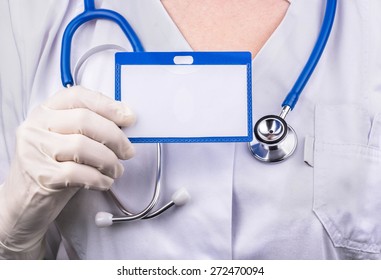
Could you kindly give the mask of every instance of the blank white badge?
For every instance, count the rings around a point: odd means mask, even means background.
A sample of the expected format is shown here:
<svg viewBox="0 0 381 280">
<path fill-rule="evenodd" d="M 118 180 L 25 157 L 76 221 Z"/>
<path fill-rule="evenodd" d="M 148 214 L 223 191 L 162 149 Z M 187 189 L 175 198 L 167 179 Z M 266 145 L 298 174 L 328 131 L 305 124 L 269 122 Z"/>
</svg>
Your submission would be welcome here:
<svg viewBox="0 0 381 280">
<path fill-rule="evenodd" d="M 229 142 L 250 141 L 252 137 L 251 110 L 251 55 L 247 52 L 167 52 L 161 53 L 144 52 L 140 53 L 116 53 L 116 99 L 126 102 L 137 116 L 137 122 L 133 126 L 123 129 L 131 141 L 135 143 L 154 142 Z"/>
</svg>

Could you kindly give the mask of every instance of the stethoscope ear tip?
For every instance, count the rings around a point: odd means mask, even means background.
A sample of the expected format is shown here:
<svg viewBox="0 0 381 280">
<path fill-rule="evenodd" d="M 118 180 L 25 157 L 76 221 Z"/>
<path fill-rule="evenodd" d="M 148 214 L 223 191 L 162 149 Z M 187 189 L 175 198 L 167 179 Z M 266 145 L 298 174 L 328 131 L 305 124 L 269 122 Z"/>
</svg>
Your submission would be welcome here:
<svg viewBox="0 0 381 280">
<path fill-rule="evenodd" d="M 97 227 L 107 227 L 112 225 L 113 224 L 112 217 L 113 219 L 113 215 L 111 213 L 105 212 L 98 212 L 95 217 L 95 223 Z"/>
<path fill-rule="evenodd" d="M 182 206 L 186 204 L 190 199 L 191 197 L 187 190 L 184 188 L 182 188 L 178 190 L 172 195 L 172 200 L 175 205 L 178 206 Z"/>
</svg>

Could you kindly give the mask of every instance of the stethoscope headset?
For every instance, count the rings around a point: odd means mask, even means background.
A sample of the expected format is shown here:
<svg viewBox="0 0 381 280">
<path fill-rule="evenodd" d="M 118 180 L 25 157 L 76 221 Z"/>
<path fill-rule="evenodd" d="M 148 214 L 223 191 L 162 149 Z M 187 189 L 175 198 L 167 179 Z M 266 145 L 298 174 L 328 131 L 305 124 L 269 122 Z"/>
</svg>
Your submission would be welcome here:
<svg viewBox="0 0 381 280">
<path fill-rule="evenodd" d="M 250 151 L 255 158 L 264 163 L 273 163 L 280 162 L 290 157 L 295 151 L 297 144 L 297 137 L 293 128 L 286 123 L 285 119 L 288 113 L 293 110 L 303 90 L 314 70 L 324 50 L 332 28 L 336 12 L 337 0 L 326 0 L 326 6 L 325 13 L 321 28 L 317 40 L 308 60 L 294 85 L 288 94 L 282 104 L 282 109 L 280 115 L 268 115 L 261 118 L 257 121 L 254 127 L 254 140 L 248 144 Z M 83 24 L 92 20 L 103 19 L 112 21 L 117 23 L 128 39 L 134 52 L 143 52 L 144 49 L 138 37 L 125 18 L 117 12 L 106 9 L 95 9 L 94 0 L 84 0 L 84 11 L 73 19 L 67 26 L 63 35 L 61 50 L 61 80 L 64 87 L 70 87 L 74 85 L 70 64 L 71 50 L 71 44 L 75 31 Z M 161 187 L 162 165 L 162 146 L 158 142 L 157 149 L 156 177 L 153 197 L 145 209 L 138 213 L 133 213 L 127 210 L 120 201 L 112 190 L 108 191 L 112 199 L 124 216 L 116 217 L 110 213 L 104 212 L 97 213 L 95 220 L 97 226 L 102 227 L 109 226 L 114 223 L 152 218 L 157 216 L 175 205 L 180 206 L 185 204 L 190 198 L 188 193 L 183 188 L 173 194 L 172 200 L 157 210 L 153 211 L 158 201 Z"/>
</svg>

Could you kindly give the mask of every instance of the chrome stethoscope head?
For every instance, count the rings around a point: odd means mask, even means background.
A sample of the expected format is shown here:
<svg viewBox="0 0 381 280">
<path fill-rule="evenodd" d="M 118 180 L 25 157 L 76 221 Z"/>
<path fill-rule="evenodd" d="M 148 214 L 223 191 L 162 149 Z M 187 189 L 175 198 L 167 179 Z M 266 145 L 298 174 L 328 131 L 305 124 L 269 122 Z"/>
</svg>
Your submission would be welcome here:
<svg viewBox="0 0 381 280">
<path fill-rule="evenodd" d="M 286 123 L 285 118 L 291 107 L 285 106 L 279 116 L 273 115 L 268 115 L 263 117 L 257 121 L 254 127 L 254 139 L 249 143 L 249 149 L 255 158 L 262 162 L 270 163 L 274 163 L 282 161 L 290 157 L 297 147 L 297 137 L 293 128 Z"/>
</svg>

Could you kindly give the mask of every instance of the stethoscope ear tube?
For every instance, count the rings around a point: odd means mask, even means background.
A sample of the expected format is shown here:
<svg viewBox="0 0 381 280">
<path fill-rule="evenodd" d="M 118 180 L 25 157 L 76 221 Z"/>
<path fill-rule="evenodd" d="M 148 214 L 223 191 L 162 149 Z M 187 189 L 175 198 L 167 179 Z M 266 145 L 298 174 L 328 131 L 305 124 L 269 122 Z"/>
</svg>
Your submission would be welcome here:
<svg viewBox="0 0 381 280">
<path fill-rule="evenodd" d="M 184 188 L 177 190 L 172 196 L 172 200 L 165 205 L 163 206 L 159 209 L 152 213 L 150 213 L 146 216 L 141 219 L 150 219 L 155 217 L 161 214 L 167 210 L 174 206 L 182 206 L 186 204 L 190 199 L 191 198 L 189 194 L 185 188 Z M 124 216 L 118 217 L 114 217 L 114 215 L 110 213 L 106 212 L 98 212 L 95 217 L 95 224 L 99 227 L 107 227 L 112 225 L 116 222 L 120 222 L 127 221 Z"/>
<path fill-rule="evenodd" d="M 169 209 L 173 206 L 181 206 L 186 204 L 190 200 L 190 196 L 186 189 L 180 189 L 172 195 L 172 200 L 157 210 L 152 213 L 152 209 L 156 206 L 158 201 L 161 188 L 162 166 L 161 167 L 162 159 L 162 144 L 158 143 L 157 146 L 157 163 L 155 184 L 153 197 L 150 202 L 145 209 L 140 212 L 135 214 L 130 211 L 128 211 L 112 190 L 107 191 L 115 204 L 124 215 L 125 216 L 115 216 L 110 213 L 106 212 L 101 212 L 97 213 L 95 218 L 95 222 L 98 227 L 103 227 L 110 226 L 115 223 L 138 220 L 143 219 L 150 219 L 155 217 L 159 215 Z"/>
</svg>

